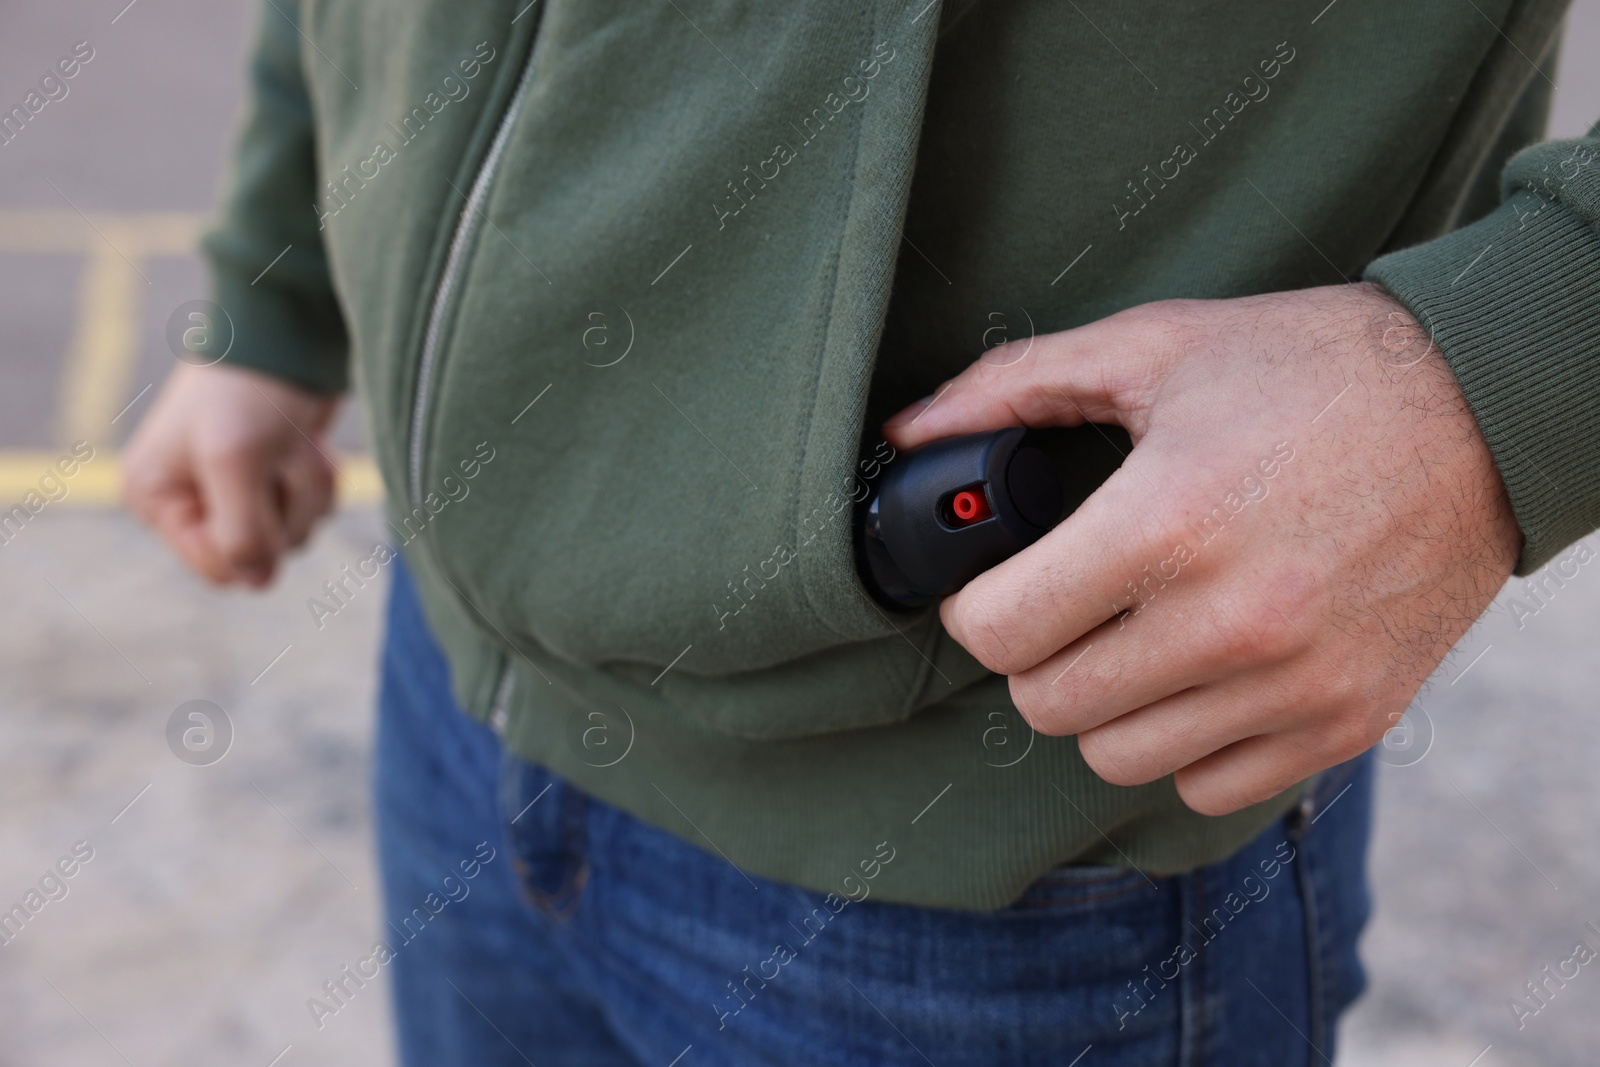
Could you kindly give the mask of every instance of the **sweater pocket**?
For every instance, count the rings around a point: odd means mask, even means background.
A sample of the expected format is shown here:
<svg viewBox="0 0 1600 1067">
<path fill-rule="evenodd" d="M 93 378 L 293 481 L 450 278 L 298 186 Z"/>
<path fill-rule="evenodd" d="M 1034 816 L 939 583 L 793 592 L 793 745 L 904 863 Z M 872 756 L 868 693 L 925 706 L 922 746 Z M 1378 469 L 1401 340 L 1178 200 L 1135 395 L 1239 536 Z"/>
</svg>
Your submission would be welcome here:
<svg viewBox="0 0 1600 1067">
<path fill-rule="evenodd" d="M 435 373 L 438 391 L 424 451 L 423 488 L 443 487 L 417 525 L 489 640 L 624 678 L 714 729 L 749 738 L 793 737 L 898 721 L 987 673 L 943 634 L 934 612 L 892 618 L 869 599 L 856 576 L 851 520 L 857 488 L 886 456 L 858 456 L 866 405 L 900 243 L 937 20 L 887 3 L 838 5 L 833 15 L 750 4 L 709 31 L 736 53 L 765 56 L 751 93 L 734 72 L 704 65 L 699 36 L 681 34 L 673 10 L 558 4 L 546 10 L 531 83 L 484 210 L 490 220 L 470 255 Z"/>
<path fill-rule="evenodd" d="M 717 592 L 718 635 L 744 624 L 762 630 L 761 644 L 788 643 L 781 659 L 762 667 L 712 675 L 670 671 L 660 682 L 665 697 L 718 730 L 751 739 L 779 739 L 897 722 L 990 674 L 944 632 L 934 609 L 911 615 L 885 612 L 867 595 L 856 573 L 853 508 L 894 454 L 886 445 L 862 449 L 864 415 L 900 244 L 900 229 L 910 192 L 937 17 L 916 25 L 911 10 L 883 4 L 864 19 L 879 75 L 871 82 L 873 95 L 856 116 L 849 149 L 838 145 L 834 165 L 836 239 L 812 275 L 813 313 L 808 317 L 813 384 L 809 404 L 795 413 L 786 478 L 788 502 L 773 549 L 752 566 L 743 567 Z M 781 596 L 788 626 L 766 631 L 757 617 L 761 598 L 785 583 Z"/>
</svg>

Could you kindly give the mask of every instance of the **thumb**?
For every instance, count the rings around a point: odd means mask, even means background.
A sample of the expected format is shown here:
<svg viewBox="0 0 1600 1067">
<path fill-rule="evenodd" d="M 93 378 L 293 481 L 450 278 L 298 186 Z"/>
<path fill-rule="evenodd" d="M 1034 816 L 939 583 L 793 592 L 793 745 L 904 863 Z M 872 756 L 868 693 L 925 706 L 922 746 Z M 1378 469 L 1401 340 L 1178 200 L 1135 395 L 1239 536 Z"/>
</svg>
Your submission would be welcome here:
<svg viewBox="0 0 1600 1067">
<path fill-rule="evenodd" d="M 1126 427 L 1136 442 L 1143 433 L 1149 395 L 1169 364 L 1170 347 L 1150 331 L 1131 327 L 1127 312 L 1076 329 L 1013 341 L 988 351 L 953 380 L 890 418 L 882 429 L 887 440 L 898 449 L 910 449 L 939 438 L 1018 425 L 1031 427 L 1079 425 L 1086 422 L 1115 423 Z"/>
</svg>

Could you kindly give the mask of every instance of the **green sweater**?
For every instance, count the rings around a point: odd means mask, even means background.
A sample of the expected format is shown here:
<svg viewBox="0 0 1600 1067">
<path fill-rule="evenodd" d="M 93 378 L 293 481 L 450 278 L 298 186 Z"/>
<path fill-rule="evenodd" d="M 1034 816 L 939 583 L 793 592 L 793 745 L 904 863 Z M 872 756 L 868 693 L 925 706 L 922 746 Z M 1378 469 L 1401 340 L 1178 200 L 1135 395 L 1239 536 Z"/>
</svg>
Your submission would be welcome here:
<svg viewBox="0 0 1600 1067">
<path fill-rule="evenodd" d="M 465 708 L 494 724 L 514 751 L 757 875 L 859 896 L 868 868 L 877 898 L 964 909 L 1002 906 L 1049 866 L 1068 861 L 1177 872 L 1223 857 L 1293 804 L 1298 792 L 1221 819 L 1189 813 L 1169 782 L 1113 788 L 1086 769 L 1073 739 L 1032 736 L 1005 687 L 944 634 L 933 611 L 891 617 L 864 596 L 851 562 L 850 497 L 877 472 L 875 420 L 952 375 L 1001 337 L 1061 330 L 1161 297 L 1235 297 L 1369 276 L 1389 287 L 1434 331 L 1489 439 L 1526 537 L 1525 571 L 1600 523 L 1600 462 L 1586 444 L 1600 411 L 1600 381 L 1587 366 L 1600 326 L 1600 180 L 1594 139 L 1529 148 L 1505 169 L 1503 207 L 1492 184 L 1511 153 L 1538 138 L 1550 86 L 1528 59 L 1554 54 L 1561 0 L 1423 0 L 1391 5 L 1237 0 L 1201 15 L 1191 6 L 1037 2 L 642 3 L 607 0 L 317 5 L 267 4 L 230 195 L 206 246 L 236 335 L 226 360 L 332 392 L 359 378 L 395 541 L 403 544 Z M 892 866 L 872 863 L 881 842 L 896 849 Z"/>
</svg>

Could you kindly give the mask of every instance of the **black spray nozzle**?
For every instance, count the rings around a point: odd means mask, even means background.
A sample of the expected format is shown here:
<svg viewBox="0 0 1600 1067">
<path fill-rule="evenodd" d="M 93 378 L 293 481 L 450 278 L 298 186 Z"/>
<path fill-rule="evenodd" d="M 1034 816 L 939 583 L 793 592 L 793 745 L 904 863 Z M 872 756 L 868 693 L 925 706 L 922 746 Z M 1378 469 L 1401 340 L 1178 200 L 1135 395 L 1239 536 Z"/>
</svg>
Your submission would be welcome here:
<svg viewBox="0 0 1600 1067">
<path fill-rule="evenodd" d="M 1084 426 L 1068 430 L 1031 431 L 1018 427 L 934 441 L 886 464 L 872 494 L 859 504 L 856 517 L 858 570 L 877 600 L 889 606 L 917 607 L 954 593 L 975 577 L 1038 541 L 1110 475 L 1126 452 L 1127 435 L 1115 427 Z"/>
</svg>

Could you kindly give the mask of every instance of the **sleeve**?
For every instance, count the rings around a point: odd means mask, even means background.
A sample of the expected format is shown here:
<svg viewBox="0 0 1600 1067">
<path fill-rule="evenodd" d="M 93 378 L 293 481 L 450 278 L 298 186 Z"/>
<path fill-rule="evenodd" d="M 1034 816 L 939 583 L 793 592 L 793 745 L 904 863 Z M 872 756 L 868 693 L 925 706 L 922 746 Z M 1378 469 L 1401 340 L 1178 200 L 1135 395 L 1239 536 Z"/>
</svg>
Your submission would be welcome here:
<svg viewBox="0 0 1600 1067">
<path fill-rule="evenodd" d="M 1600 127 L 1598 123 L 1585 138 L 1537 144 L 1512 158 L 1501 175 L 1501 205 L 1479 221 L 1440 238 L 1381 257 L 1364 274 L 1387 289 L 1427 328 L 1455 375 L 1501 473 L 1525 541 L 1516 573 L 1529 574 L 1565 547 L 1600 526 L 1600 242 Z"/>
<path fill-rule="evenodd" d="M 232 331 L 214 330 L 217 343 L 228 343 L 221 362 L 273 374 L 316 392 L 339 393 L 348 386 L 348 344 L 346 330 L 333 289 L 315 206 L 317 182 L 312 111 L 301 64 L 297 3 L 268 1 L 261 6 L 261 21 L 249 70 L 246 107 L 237 136 L 221 216 L 201 240 L 211 270 L 213 299 L 231 321 Z"/>
</svg>

